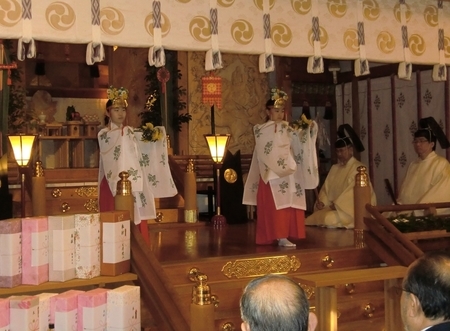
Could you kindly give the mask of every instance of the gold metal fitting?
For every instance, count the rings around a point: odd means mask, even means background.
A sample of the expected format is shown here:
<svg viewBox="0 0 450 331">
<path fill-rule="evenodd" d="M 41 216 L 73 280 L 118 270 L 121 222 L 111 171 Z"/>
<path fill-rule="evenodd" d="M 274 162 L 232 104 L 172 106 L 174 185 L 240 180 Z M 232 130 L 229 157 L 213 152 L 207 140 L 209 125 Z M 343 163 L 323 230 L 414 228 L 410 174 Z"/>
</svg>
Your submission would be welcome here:
<svg viewBox="0 0 450 331">
<path fill-rule="evenodd" d="M 375 310 L 375 306 L 371 303 L 367 303 L 363 308 L 363 315 L 367 318 L 372 318 L 374 315 Z"/>
<path fill-rule="evenodd" d="M 38 161 L 35 162 L 34 175 L 34 177 L 44 177 L 44 171 L 42 166 L 42 162 L 38 160 Z"/>
<path fill-rule="evenodd" d="M 322 258 L 322 265 L 326 268 L 331 268 L 333 265 L 335 261 L 328 255 L 327 255 Z"/>
<path fill-rule="evenodd" d="M 192 303 L 199 305 L 208 305 L 212 304 L 216 307 L 218 307 L 218 299 L 216 295 L 211 295 L 210 287 L 207 283 L 207 279 L 208 279 L 207 275 L 199 271 L 199 268 L 194 267 L 189 270 L 188 276 L 190 280 L 196 282 L 196 284 L 192 290 Z"/>
<path fill-rule="evenodd" d="M 128 180 L 129 175 L 128 172 L 124 171 L 123 171 L 119 173 L 119 177 L 121 178 L 117 183 L 116 195 L 126 196 L 128 196 L 132 194 L 131 183 L 132 182 Z"/>
<path fill-rule="evenodd" d="M 188 162 L 187 166 L 186 167 L 186 172 L 194 172 L 195 170 L 194 164 L 194 160 L 193 159 L 189 159 Z"/>
<path fill-rule="evenodd" d="M 227 322 L 223 324 L 221 328 L 222 331 L 235 331 L 235 327 L 233 323 L 231 322 Z"/>
<path fill-rule="evenodd" d="M 363 187 L 367 187 L 369 184 L 369 178 L 367 172 L 367 168 L 364 166 L 359 166 L 357 169 L 358 172 L 355 177 L 355 186 Z"/>
</svg>

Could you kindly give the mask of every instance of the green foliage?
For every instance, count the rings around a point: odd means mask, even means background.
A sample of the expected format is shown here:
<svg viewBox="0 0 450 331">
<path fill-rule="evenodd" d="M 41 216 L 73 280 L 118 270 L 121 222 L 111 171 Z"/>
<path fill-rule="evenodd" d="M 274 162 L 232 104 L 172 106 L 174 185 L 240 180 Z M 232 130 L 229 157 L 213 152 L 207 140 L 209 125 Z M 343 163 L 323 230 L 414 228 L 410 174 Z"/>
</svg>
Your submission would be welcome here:
<svg viewBox="0 0 450 331">
<path fill-rule="evenodd" d="M 450 216 L 436 216 L 432 215 L 422 216 L 416 216 L 413 214 L 409 215 L 399 215 L 396 217 L 389 217 L 388 219 L 399 231 L 403 233 L 442 230 L 450 231 Z"/>
<path fill-rule="evenodd" d="M 157 77 L 158 68 L 151 66 L 146 62 L 145 66 L 147 74 L 145 77 L 146 85 L 145 92 L 148 98 L 146 103 L 145 110 L 139 113 L 142 125 L 146 125 L 146 123 L 151 123 L 156 126 L 162 125 L 162 116 L 161 112 L 162 108 L 161 99 L 161 85 Z M 171 72 L 170 80 L 167 84 L 167 86 L 172 86 L 172 91 L 173 95 L 171 108 L 173 109 L 173 119 L 172 126 L 175 131 L 182 131 L 182 123 L 188 123 L 193 117 L 187 113 L 179 113 L 187 107 L 186 103 L 182 101 L 184 96 L 186 96 L 186 89 L 178 85 L 178 81 L 183 76 L 178 68 L 175 75 Z M 170 51 L 166 51 L 166 63 L 172 62 L 172 67 L 177 67 L 177 59 L 176 52 Z"/>
<path fill-rule="evenodd" d="M 23 131 L 29 122 L 30 123 L 35 122 L 37 119 L 33 112 L 26 107 L 26 91 L 22 84 L 21 73 L 21 69 L 11 69 L 11 78 L 12 84 L 9 88 L 8 117 L 8 129 L 11 133 L 15 133 Z M 17 57 L 15 53 L 12 53 L 13 48 L 11 40 L 4 40 L 4 46 L 9 56 L 9 62 L 17 62 Z"/>
</svg>

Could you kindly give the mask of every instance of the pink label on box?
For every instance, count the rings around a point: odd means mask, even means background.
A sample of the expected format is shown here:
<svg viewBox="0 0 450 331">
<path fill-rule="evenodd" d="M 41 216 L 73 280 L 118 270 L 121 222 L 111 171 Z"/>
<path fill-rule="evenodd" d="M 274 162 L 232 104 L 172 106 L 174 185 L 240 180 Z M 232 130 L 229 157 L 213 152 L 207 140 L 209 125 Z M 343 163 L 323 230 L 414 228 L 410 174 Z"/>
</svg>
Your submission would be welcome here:
<svg viewBox="0 0 450 331">
<path fill-rule="evenodd" d="M 11 219 L 6 219 L 1 221 L 3 222 L 0 222 L 0 233 L 4 234 L 17 233 L 21 233 L 22 231 L 22 219 L 20 218 L 15 218 Z"/>
<path fill-rule="evenodd" d="M 6 298 L 0 298 L 0 331 L 7 330 L 9 331 L 10 323 L 10 299 Z"/>
<path fill-rule="evenodd" d="M 22 284 L 37 285 L 48 281 L 48 228 L 47 217 L 37 217 L 35 218 L 26 218 L 22 219 Z"/>
<path fill-rule="evenodd" d="M 39 298 L 36 296 L 11 296 L 10 299 L 10 324 L 11 330 L 35 331 L 39 330 Z"/>
<path fill-rule="evenodd" d="M 106 305 L 107 295 L 108 289 L 98 288 L 93 290 L 80 294 L 78 298 L 78 331 L 87 330 L 95 330 L 99 328 L 102 330 L 103 327 L 106 331 Z"/>
<path fill-rule="evenodd" d="M 83 291 L 75 290 L 70 290 L 63 293 L 57 295 L 50 298 L 50 323 L 56 323 L 55 318 L 57 312 L 61 313 L 62 312 L 66 312 L 76 310 L 78 306 L 78 295 L 84 293 Z"/>
</svg>

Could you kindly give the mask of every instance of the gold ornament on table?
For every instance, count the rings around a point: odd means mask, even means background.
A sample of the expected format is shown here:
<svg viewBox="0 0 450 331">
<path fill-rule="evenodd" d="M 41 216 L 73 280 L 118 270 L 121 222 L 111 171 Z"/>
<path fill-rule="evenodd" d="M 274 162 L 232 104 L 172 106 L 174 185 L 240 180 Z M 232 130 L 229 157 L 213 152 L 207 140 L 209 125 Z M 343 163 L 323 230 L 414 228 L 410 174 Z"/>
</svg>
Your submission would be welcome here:
<svg viewBox="0 0 450 331">
<path fill-rule="evenodd" d="M 107 95 L 108 99 L 112 101 L 114 106 L 115 105 L 122 105 L 125 107 L 129 106 L 128 105 L 127 100 L 129 91 L 125 88 L 124 87 L 116 88 L 112 86 L 110 86 L 107 91 Z"/>
<path fill-rule="evenodd" d="M 272 88 L 271 91 L 271 100 L 274 100 L 274 107 L 277 108 L 283 108 L 285 104 L 285 103 L 288 99 L 288 97 L 287 93 L 277 88 Z"/>
</svg>

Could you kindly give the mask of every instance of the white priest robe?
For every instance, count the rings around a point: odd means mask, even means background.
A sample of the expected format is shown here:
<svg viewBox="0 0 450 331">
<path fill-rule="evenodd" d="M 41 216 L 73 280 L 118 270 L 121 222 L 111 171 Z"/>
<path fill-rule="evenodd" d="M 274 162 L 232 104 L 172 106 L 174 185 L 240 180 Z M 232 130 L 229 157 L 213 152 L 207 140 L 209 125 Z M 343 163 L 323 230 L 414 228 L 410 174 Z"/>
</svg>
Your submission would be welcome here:
<svg viewBox="0 0 450 331">
<path fill-rule="evenodd" d="M 415 161 L 411 162 L 409 166 L 401 187 L 398 202 L 400 204 L 416 204 L 429 203 L 450 202 L 450 164 L 445 158 L 440 156 L 433 151 L 423 160 L 419 158 Z M 437 209 L 437 214 L 450 214 L 450 209 Z M 414 213 L 418 216 L 422 214 L 419 210 Z"/>
<path fill-rule="evenodd" d="M 255 205 L 260 176 L 265 183 L 269 183 L 277 210 L 289 207 L 306 210 L 305 189 L 312 189 L 318 186 L 319 178 L 315 143 L 317 136 L 317 125 L 312 125 L 306 129 L 293 130 L 285 121 L 276 124 L 273 120 L 263 124 L 254 126 L 255 148 L 248 176 L 244 188 L 243 204 L 250 205 Z"/>
<path fill-rule="evenodd" d="M 98 135 L 98 139 L 100 151 L 99 174 L 99 184 L 105 176 L 113 196 L 115 196 L 120 172 L 127 171 L 131 182 L 133 196 L 135 201 L 134 206 L 135 223 L 138 224 L 143 220 L 156 218 L 155 197 L 163 197 L 174 196 L 177 192 L 176 188 L 173 181 L 168 163 L 167 146 L 166 137 L 164 127 L 158 127 L 163 131 L 162 140 L 155 142 L 144 142 L 140 141 L 142 134 L 141 132 L 136 132 L 130 126 L 118 127 L 110 122 L 110 127 L 102 129 Z"/>
<path fill-rule="evenodd" d="M 306 218 L 305 225 L 318 225 L 330 227 L 337 227 L 354 228 L 354 195 L 355 177 L 358 172 L 357 169 L 360 166 L 364 166 L 364 164 L 352 157 L 345 165 L 338 164 L 334 164 L 331 168 L 323 185 L 319 193 L 318 199 L 326 206 L 320 210 L 315 209 L 313 214 Z M 372 186 L 370 183 L 371 195 L 371 204 L 376 206 L 376 197 Z M 335 210 L 331 209 L 331 205 L 334 205 Z"/>
</svg>

